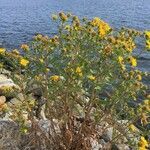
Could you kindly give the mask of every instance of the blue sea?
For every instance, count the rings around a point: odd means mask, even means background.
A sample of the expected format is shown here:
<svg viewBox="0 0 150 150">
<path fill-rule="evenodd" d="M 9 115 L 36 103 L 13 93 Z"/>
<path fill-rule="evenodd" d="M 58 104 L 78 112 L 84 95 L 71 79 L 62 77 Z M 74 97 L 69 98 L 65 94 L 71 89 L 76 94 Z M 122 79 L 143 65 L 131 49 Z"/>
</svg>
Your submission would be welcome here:
<svg viewBox="0 0 150 150">
<path fill-rule="evenodd" d="M 85 17 L 92 18 L 96 16 L 101 18 L 110 24 L 114 28 L 119 28 L 123 26 L 137 29 L 142 31 L 150 29 L 150 0 L 0 0 L 0 46 L 6 47 L 8 49 L 13 49 L 19 47 L 20 43 L 25 43 L 30 41 L 35 33 L 40 33 L 48 35 L 56 34 L 56 27 L 54 23 L 50 19 L 51 14 L 61 12 L 59 11 L 70 12 L 81 17 Z M 150 71 L 150 54 L 147 53 L 143 51 L 138 60 L 140 65 L 138 67 L 142 70 L 146 71 Z M 138 51 L 140 52 L 143 48 L 143 44 L 139 42 L 139 47 Z M 138 55 L 138 52 L 135 54 Z"/>
</svg>

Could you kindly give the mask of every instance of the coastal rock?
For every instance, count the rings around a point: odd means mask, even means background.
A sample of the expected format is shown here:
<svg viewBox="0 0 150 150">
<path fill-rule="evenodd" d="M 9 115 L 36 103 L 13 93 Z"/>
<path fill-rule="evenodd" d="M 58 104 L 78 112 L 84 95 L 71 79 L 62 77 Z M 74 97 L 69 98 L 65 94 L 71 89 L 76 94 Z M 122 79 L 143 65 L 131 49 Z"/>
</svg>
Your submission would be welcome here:
<svg viewBox="0 0 150 150">
<path fill-rule="evenodd" d="M 108 142 L 112 140 L 113 132 L 113 128 L 111 127 L 107 129 L 106 128 L 106 132 L 100 137 L 106 142 Z"/>
<path fill-rule="evenodd" d="M 119 150 L 130 150 L 129 146 L 128 146 L 124 144 L 118 144 L 117 146 L 116 144 L 116 149 Z"/>
<path fill-rule="evenodd" d="M 94 139 L 91 139 L 92 150 L 97 150 L 102 149 L 102 145 L 98 143 L 98 141 Z"/>
<path fill-rule="evenodd" d="M 6 86 L 11 87 L 16 86 L 12 80 L 7 78 L 5 75 L 1 74 L 0 75 L 0 88 Z"/>
<path fill-rule="evenodd" d="M 6 97 L 4 96 L 0 96 L 0 108 L 6 101 Z"/>
<path fill-rule="evenodd" d="M 19 150 L 20 138 L 19 128 L 14 122 L 5 120 L 0 120 L 0 150 Z"/>
</svg>

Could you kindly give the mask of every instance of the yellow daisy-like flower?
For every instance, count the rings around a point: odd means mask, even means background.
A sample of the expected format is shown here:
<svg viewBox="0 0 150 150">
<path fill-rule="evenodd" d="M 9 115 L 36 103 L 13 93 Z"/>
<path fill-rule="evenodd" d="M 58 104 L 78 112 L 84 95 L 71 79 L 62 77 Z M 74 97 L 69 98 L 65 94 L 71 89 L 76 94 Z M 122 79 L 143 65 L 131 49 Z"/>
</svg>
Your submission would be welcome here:
<svg viewBox="0 0 150 150">
<path fill-rule="evenodd" d="M 150 40 L 150 31 L 145 31 L 145 35 L 147 39 L 148 37 Z"/>
<path fill-rule="evenodd" d="M 4 54 L 6 50 L 5 48 L 0 48 L 0 54 Z"/>
<path fill-rule="evenodd" d="M 56 75 L 54 75 L 50 77 L 51 80 L 55 82 L 59 81 L 60 80 L 60 76 Z"/>
<path fill-rule="evenodd" d="M 104 36 L 106 34 L 106 30 L 102 27 L 99 27 L 99 34 L 100 36 Z"/>
<path fill-rule="evenodd" d="M 141 117 L 141 121 L 142 125 L 146 125 L 148 123 L 147 118 L 148 120 L 148 116 L 144 113 L 142 113 Z"/>
<path fill-rule="evenodd" d="M 26 67 L 29 63 L 29 61 L 27 59 L 23 58 L 21 58 L 20 63 L 23 67 Z"/>
<path fill-rule="evenodd" d="M 137 150 L 147 150 L 147 149 L 143 147 L 139 147 L 139 149 Z"/>
<path fill-rule="evenodd" d="M 96 17 L 92 20 L 91 24 L 94 26 L 98 26 L 101 20 L 99 19 L 101 18 Z"/>
<path fill-rule="evenodd" d="M 48 68 L 46 68 L 46 72 L 49 72 L 51 70 Z"/>
<path fill-rule="evenodd" d="M 137 80 L 141 81 L 142 80 L 142 76 L 140 75 L 141 74 L 137 75 Z"/>
<path fill-rule="evenodd" d="M 77 67 L 75 71 L 79 76 L 80 76 L 84 75 L 82 74 L 82 70 L 81 67 Z"/>
<path fill-rule="evenodd" d="M 76 73 L 81 73 L 82 71 L 81 67 L 77 67 L 76 69 Z"/>
<path fill-rule="evenodd" d="M 137 61 L 134 57 L 130 57 L 130 62 L 133 67 L 136 67 L 137 65 Z"/>
<path fill-rule="evenodd" d="M 57 20 L 58 18 L 58 16 L 54 14 L 52 14 L 52 18 L 53 20 Z"/>
<path fill-rule="evenodd" d="M 109 25 L 106 23 L 102 21 L 101 21 L 99 25 L 99 35 L 101 36 L 105 36 L 110 29 L 111 29 Z"/>
<path fill-rule="evenodd" d="M 96 79 L 95 76 L 91 75 L 90 76 L 89 74 L 88 79 L 92 80 L 92 81 Z"/>
<path fill-rule="evenodd" d="M 150 49 L 150 39 L 146 41 L 146 48 L 149 49 Z"/>
<path fill-rule="evenodd" d="M 71 27 L 70 25 L 66 25 L 64 29 L 70 31 Z"/>
<path fill-rule="evenodd" d="M 111 28 L 109 25 L 110 24 L 108 24 L 100 19 L 101 18 L 96 17 L 91 21 L 91 25 L 95 26 L 93 27 L 98 27 L 98 31 L 100 36 L 101 37 L 105 36 L 107 33 Z"/>
<path fill-rule="evenodd" d="M 133 40 L 131 39 L 130 38 L 127 42 L 126 44 L 125 42 L 125 47 L 128 52 L 132 52 L 134 48 L 135 50 L 136 46 Z"/>
<path fill-rule="evenodd" d="M 146 99 L 148 100 L 144 100 L 144 107 L 146 111 L 150 112 L 150 100 Z"/>
<path fill-rule="evenodd" d="M 146 99 L 145 101 L 144 99 L 144 104 L 147 105 L 149 105 L 150 107 L 150 100 Z"/>
<path fill-rule="evenodd" d="M 29 46 L 26 44 L 22 44 L 21 46 L 21 50 L 22 49 L 25 51 L 29 51 Z"/>
<path fill-rule="evenodd" d="M 37 75 L 33 78 L 36 78 L 34 79 L 38 81 L 42 80 L 42 77 L 44 76 L 40 75 Z"/>
<path fill-rule="evenodd" d="M 12 50 L 12 54 L 13 53 L 17 55 L 19 55 L 20 54 L 18 50 L 17 49 L 13 49 L 15 50 Z"/>
<path fill-rule="evenodd" d="M 67 15 L 62 12 L 63 13 L 59 13 L 60 19 L 65 22 L 65 21 L 69 20 L 68 19 Z"/>
<path fill-rule="evenodd" d="M 118 60 L 120 64 L 123 64 L 123 57 L 122 56 L 118 56 Z"/>
<path fill-rule="evenodd" d="M 148 144 L 147 140 L 142 136 L 141 137 L 139 143 L 139 150 L 147 150 Z"/>
<path fill-rule="evenodd" d="M 130 130 L 134 132 L 137 130 L 135 126 L 134 126 L 132 123 L 129 127 Z"/>
</svg>

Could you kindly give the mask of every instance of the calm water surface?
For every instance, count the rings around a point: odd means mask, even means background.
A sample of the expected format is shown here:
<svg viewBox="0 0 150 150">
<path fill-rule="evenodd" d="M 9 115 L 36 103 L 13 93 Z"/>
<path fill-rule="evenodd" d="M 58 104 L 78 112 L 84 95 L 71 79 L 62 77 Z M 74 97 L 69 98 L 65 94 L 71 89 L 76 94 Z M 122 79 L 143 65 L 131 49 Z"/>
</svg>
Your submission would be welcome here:
<svg viewBox="0 0 150 150">
<path fill-rule="evenodd" d="M 134 28 L 140 30 L 150 29 L 150 0 L 0 0 L 0 45 L 1 45 L 9 49 L 16 48 L 22 43 L 30 41 L 35 33 L 40 33 L 50 35 L 56 33 L 55 27 L 53 23 L 51 22 L 50 18 L 50 14 L 55 13 L 62 11 L 68 11 L 73 13 L 81 17 L 85 16 L 91 18 L 97 16 L 103 19 L 116 28 L 123 26 Z M 150 71 L 150 54 L 144 52 L 139 59 L 139 67 L 143 70 Z M 139 50 L 143 46 L 139 44 Z"/>
</svg>

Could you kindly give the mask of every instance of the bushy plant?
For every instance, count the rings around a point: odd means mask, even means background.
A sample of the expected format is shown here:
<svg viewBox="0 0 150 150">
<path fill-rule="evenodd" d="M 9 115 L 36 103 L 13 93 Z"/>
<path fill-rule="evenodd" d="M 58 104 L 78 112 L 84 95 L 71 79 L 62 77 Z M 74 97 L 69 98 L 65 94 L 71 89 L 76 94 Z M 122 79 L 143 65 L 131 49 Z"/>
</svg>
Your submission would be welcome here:
<svg viewBox="0 0 150 150">
<path fill-rule="evenodd" d="M 149 135 L 148 122 L 149 124 L 150 102 L 150 98 L 146 92 L 148 87 L 142 83 L 143 76 L 147 76 L 149 73 L 144 73 L 138 70 L 136 57 L 132 54 L 136 47 L 136 38 L 145 36 L 147 38 L 146 47 L 149 48 L 148 44 L 150 37 L 149 30 L 144 33 L 134 30 L 123 28 L 116 30 L 110 27 L 111 26 L 97 17 L 91 20 L 84 18 L 81 20 L 76 16 L 69 14 L 59 13 L 59 15 L 53 15 L 52 18 L 58 26 L 58 34 L 52 37 L 50 37 L 38 34 L 29 45 L 22 44 L 20 51 L 14 50 L 11 52 L 3 52 L 3 58 L 9 59 L 14 68 L 10 76 L 19 87 L 19 93 L 22 95 L 15 98 L 22 102 L 13 107 L 12 119 L 19 122 L 22 127 L 22 131 L 28 134 L 34 135 L 35 148 L 40 146 L 46 145 L 46 149 L 86 149 L 92 149 L 92 140 L 98 140 L 105 132 L 109 128 L 113 128 L 113 137 L 108 143 L 110 149 L 113 144 L 119 143 L 121 138 L 126 140 L 127 143 L 134 149 L 146 150 L 148 143 L 145 138 Z M 51 132 L 44 134 L 38 126 L 37 120 L 40 116 L 40 112 L 42 104 L 46 104 L 44 110 L 46 117 L 51 122 Z M 140 130 L 135 127 L 135 123 L 140 119 Z M 139 96 L 146 100 L 141 103 L 137 102 Z M 31 122 L 31 127 L 26 126 L 28 122 Z M 42 136 L 38 136 L 39 131 Z M 27 117 L 24 116 L 25 111 Z M 125 122 L 120 120 L 126 120 Z"/>
</svg>

